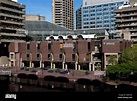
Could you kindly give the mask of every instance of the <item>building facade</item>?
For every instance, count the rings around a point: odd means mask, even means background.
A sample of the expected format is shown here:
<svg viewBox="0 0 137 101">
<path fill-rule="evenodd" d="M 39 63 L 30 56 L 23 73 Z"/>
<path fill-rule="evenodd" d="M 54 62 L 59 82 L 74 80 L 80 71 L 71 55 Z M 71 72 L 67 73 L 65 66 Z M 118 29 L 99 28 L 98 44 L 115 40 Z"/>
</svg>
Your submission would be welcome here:
<svg viewBox="0 0 137 101">
<path fill-rule="evenodd" d="M 28 21 L 45 21 L 46 20 L 45 16 L 39 15 L 32 15 L 26 14 L 25 16 L 25 20 Z"/>
<path fill-rule="evenodd" d="M 17 0 L 0 0 L 0 66 L 4 65 L 8 65 L 8 55 L 9 57 L 8 50 L 8 46 L 10 43 L 11 42 L 16 42 L 14 41 L 22 42 L 26 40 L 26 38 L 25 29 L 23 28 L 24 24 L 23 22 L 25 18 L 24 19 L 25 11 L 25 7 L 26 9 L 25 5 L 21 4 L 18 3 Z"/>
<path fill-rule="evenodd" d="M 93 28 L 104 28 L 110 31 L 113 30 L 115 30 L 115 25 L 114 10 L 118 9 L 118 7 L 122 5 L 125 1 L 128 1 L 126 0 L 83 0 L 82 9 L 81 11 L 82 15 L 82 29 Z"/>
<path fill-rule="evenodd" d="M 74 0 L 52 0 L 52 22 L 59 25 L 63 26 L 69 29 L 74 29 Z"/>
<path fill-rule="evenodd" d="M 134 40 L 132 41 L 137 42 L 137 1 L 135 0 L 131 0 L 130 4 L 126 4 L 119 7 L 120 8 L 114 11 L 116 15 L 115 16 L 116 19 L 115 24 L 116 29 L 117 27 L 117 32 L 115 36 L 117 38 L 121 38 L 129 40 Z"/>
<path fill-rule="evenodd" d="M 8 0 L 1 0 L 0 3 L 0 8 L 1 6 L 0 11 L 1 9 L 0 18 L 0 22 L 1 22 L 0 26 L 1 42 L 10 42 L 16 40 L 20 40 L 20 41 L 25 39 L 25 37 L 26 37 L 24 33 L 25 33 L 24 28 L 23 30 L 24 22 L 23 24 L 24 19 L 25 19 L 23 15 L 25 15 L 25 5 L 20 4 L 14 1 Z"/>
<path fill-rule="evenodd" d="M 79 37 L 79 39 L 75 40 L 73 40 L 70 36 L 69 38 L 64 40 L 61 38 L 60 38 L 57 40 L 53 39 L 45 41 L 37 42 L 32 41 L 30 42 L 10 43 L 9 48 L 9 66 L 17 66 L 21 67 L 25 66 L 30 67 L 44 67 L 51 66 L 51 68 L 57 68 L 66 69 L 64 68 L 79 70 L 86 70 L 93 71 L 97 69 L 104 70 L 106 67 L 107 66 L 112 64 L 109 62 L 111 54 L 115 56 L 115 60 L 118 60 L 119 54 L 126 48 L 132 47 L 131 46 L 132 42 L 127 40 L 100 40 L 84 39 Z"/>
<path fill-rule="evenodd" d="M 80 7 L 80 8 L 76 10 L 76 29 L 82 29 L 82 19 L 81 8 L 83 7 Z"/>
</svg>

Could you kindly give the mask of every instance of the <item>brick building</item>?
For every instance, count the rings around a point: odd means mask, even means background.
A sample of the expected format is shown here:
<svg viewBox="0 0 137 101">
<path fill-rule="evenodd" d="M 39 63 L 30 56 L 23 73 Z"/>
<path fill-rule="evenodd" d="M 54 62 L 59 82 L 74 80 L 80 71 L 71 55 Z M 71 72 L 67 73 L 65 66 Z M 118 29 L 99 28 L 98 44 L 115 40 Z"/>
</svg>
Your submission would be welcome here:
<svg viewBox="0 0 137 101">
<path fill-rule="evenodd" d="M 81 39 L 81 38 L 74 40 L 71 38 L 63 40 L 61 38 L 57 40 L 53 39 L 45 41 L 37 42 L 28 42 L 10 43 L 9 48 L 9 60 L 10 58 L 9 66 L 18 66 L 23 67 L 21 66 L 34 67 L 44 67 L 51 66 L 51 68 L 60 68 L 64 69 L 66 68 L 78 70 L 82 69 L 83 70 L 88 70 L 93 71 L 99 68 L 102 70 L 108 65 L 112 65 L 109 62 L 111 54 L 115 56 L 115 60 L 118 60 L 119 54 L 126 48 L 131 47 L 132 43 L 131 41 L 127 40 L 101 40 L 85 39 Z"/>
</svg>

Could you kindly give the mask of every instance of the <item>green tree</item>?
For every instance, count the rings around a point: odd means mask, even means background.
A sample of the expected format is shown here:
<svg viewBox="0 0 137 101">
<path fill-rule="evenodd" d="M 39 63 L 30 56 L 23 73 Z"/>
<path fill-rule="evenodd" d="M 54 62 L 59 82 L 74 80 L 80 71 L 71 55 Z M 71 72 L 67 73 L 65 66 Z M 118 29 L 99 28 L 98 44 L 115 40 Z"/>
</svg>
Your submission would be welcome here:
<svg viewBox="0 0 137 101">
<path fill-rule="evenodd" d="M 110 54 L 108 63 L 112 65 L 115 65 L 118 61 L 117 60 L 117 56 L 115 55 L 111 55 Z"/>
<path fill-rule="evenodd" d="M 128 78 L 129 75 L 132 75 L 137 74 L 137 45 L 135 45 L 131 48 L 125 49 L 120 56 L 119 60 L 119 64 L 115 64 L 108 66 L 107 67 L 106 72 L 109 77 L 110 74 L 114 76 L 118 79 L 119 78 Z M 113 57 L 114 59 L 113 55 L 111 58 L 110 56 L 110 61 L 108 62 L 113 62 Z"/>
<path fill-rule="evenodd" d="M 135 63 L 137 63 L 137 45 L 135 45 L 131 48 L 125 49 L 120 56 L 119 60 L 121 64 L 122 63 L 132 63 L 130 62 Z"/>
</svg>

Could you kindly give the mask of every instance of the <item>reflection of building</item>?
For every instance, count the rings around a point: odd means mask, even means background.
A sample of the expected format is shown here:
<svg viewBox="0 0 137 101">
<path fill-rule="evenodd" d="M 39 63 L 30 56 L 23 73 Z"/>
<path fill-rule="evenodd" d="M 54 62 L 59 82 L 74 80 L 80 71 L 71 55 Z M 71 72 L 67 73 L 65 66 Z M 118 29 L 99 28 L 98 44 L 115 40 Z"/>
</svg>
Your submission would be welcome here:
<svg viewBox="0 0 137 101">
<path fill-rule="evenodd" d="M 103 70 L 107 65 L 111 65 L 111 63 L 109 63 L 110 57 L 112 55 L 114 55 L 116 59 L 114 60 L 117 60 L 119 55 L 125 48 L 131 47 L 131 42 L 126 40 L 93 40 L 89 38 L 85 39 L 84 40 L 82 36 L 75 40 L 70 36 L 67 40 L 66 38 L 65 40 L 60 37 L 58 39 L 54 39 L 52 38 L 46 41 L 37 42 L 31 41 L 33 42 L 24 42 L 14 43 L 10 43 L 9 48 L 9 57 L 10 61 L 9 65 L 12 66 L 18 66 L 37 67 L 43 67 L 50 66 L 53 68 L 61 68 L 65 69 L 66 68 L 78 70 L 80 69 L 91 70 L 96 70 L 99 66 Z"/>
<path fill-rule="evenodd" d="M 92 29 L 99 28 L 105 28 L 109 30 L 109 31 L 111 30 L 115 30 L 115 25 L 114 10 L 118 9 L 118 7 L 122 5 L 125 2 L 123 1 L 128 1 L 126 0 L 83 0 L 82 8 L 81 9 L 81 13 L 78 14 L 82 14 L 81 18 L 82 20 L 82 29 L 87 29 L 92 28 L 90 29 L 94 28 Z M 79 24 L 78 21 L 76 24 Z M 79 15 L 76 16 L 78 17 L 81 15 L 77 16 Z M 78 11 L 80 12 L 80 10 Z M 79 25 L 75 25 L 77 26 Z"/>
<path fill-rule="evenodd" d="M 119 7 L 120 8 L 114 11 L 116 14 L 115 19 L 116 17 L 115 25 L 118 31 L 117 30 L 118 35 L 117 33 L 115 37 L 118 38 L 122 38 L 130 40 L 134 40 L 132 41 L 137 42 L 137 1 L 133 0 L 131 0 L 130 4 L 126 4 Z"/>
<path fill-rule="evenodd" d="M 18 41 L 18 42 L 20 41 L 21 42 L 26 40 L 26 36 L 25 31 L 23 27 L 24 25 L 23 20 L 24 22 L 25 9 L 25 5 L 24 5 L 17 3 L 17 0 L 0 0 L 0 66 L 4 66 L 8 65 L 8 55 L 9 57 L 8 48 L 9 42 L 13 42 Z"/>
<path fill-rule="evenodd" d="M 25 20 L 28 21 L 45 21 L 45 16 L 37 15 L 30 15 L 26 14 L 25 16 Z"/>
<path fill-rule="evenodd" d="M 59 25 L 63 26 L 69 29 L 74 29 L 74 0 L 52 0 L 52 22 Z"/>
</svg>

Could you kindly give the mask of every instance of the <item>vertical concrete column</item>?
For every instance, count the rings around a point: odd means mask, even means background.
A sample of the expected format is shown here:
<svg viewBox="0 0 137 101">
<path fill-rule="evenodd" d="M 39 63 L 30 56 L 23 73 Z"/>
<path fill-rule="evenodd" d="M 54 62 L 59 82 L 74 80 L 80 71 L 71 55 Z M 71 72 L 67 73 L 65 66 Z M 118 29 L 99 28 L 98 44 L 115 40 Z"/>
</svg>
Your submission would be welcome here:
<svg viewBox="0 0 137 101">
<path fill-rule="evenodd" d="M 51 68 L 53 68 L 53 63 L 51 61 Z"/>
<path fill-rule="evenodd" d="M 65 69 L 64 64 L 65 66 L 65 62 L 62 62 L 62 69 Z"/>
<path fill-rule="evenodd" d="M 21 57 L 19 63 L 20 61 L 19 65 L 20 63 L 19 67 L 22 67 L 23 66 L 22 59 Z"/>
<path fill-rule="evenodd" d="M 118 53 L 117 52 L 117 62 L 119 57 Z"/>
<path fill-rule="evenodd" d="M 40 60 L 40 69 L 42 66 L 42 62 Z"/>
<path fill-rule="evenodd" d="M 65 69 L 68 69 L 67 64 L 65 64 Z"/>
<path fill-rule="evenodd" d="M 104 52 L 104 69 L 106 69 L 106 54 Z"/>
<path fill-rule="evenodd" d="M 29 67 L 32 67 L 32 62 L 30 60 Z"/>
<path fill-rule="evenodd" d="M 42 67 L 44 67 L 44 63 L 42 63 Z"/>
<path fill-rule="evenodd" d="M 80 70 L 81 69 L 79 64 L 78 66 L 78 70 Z"/>
<path fill-rule="evenodd" d="M 32 63 L 31 67 L 34 67 L 34 63 Z"/>
<path fill-rule="evenodd" d="M 91 71 L 91 63 L 89 63 L 89 71 Z"/>
<path fill-rule="evenodd" d="M 75 69 L 76 71 L 78 67 L 78 63 L 76 61 L 75 65 Z"/>
<path fill-rule="evenodd" d="M 53 68 L 55 68 L 55 64 L 53 64 Z"/>
<path fill-rule="evenodd" d="M 76 59 L 75 66 L 75 70 L 78 70 L 78 59 L 79 57 L 77 52 L 76 54 Z"/>
<path fill-rule="evenodd" d="M 25 66 L 23 62 L 22 64 L 20 65 L 24 67 Z"/>
<path fill-rule="evenodd" d="M 95 70 L 95 66 L 93 62 L 92 67 L 94 72 Z"/>
</svg>

